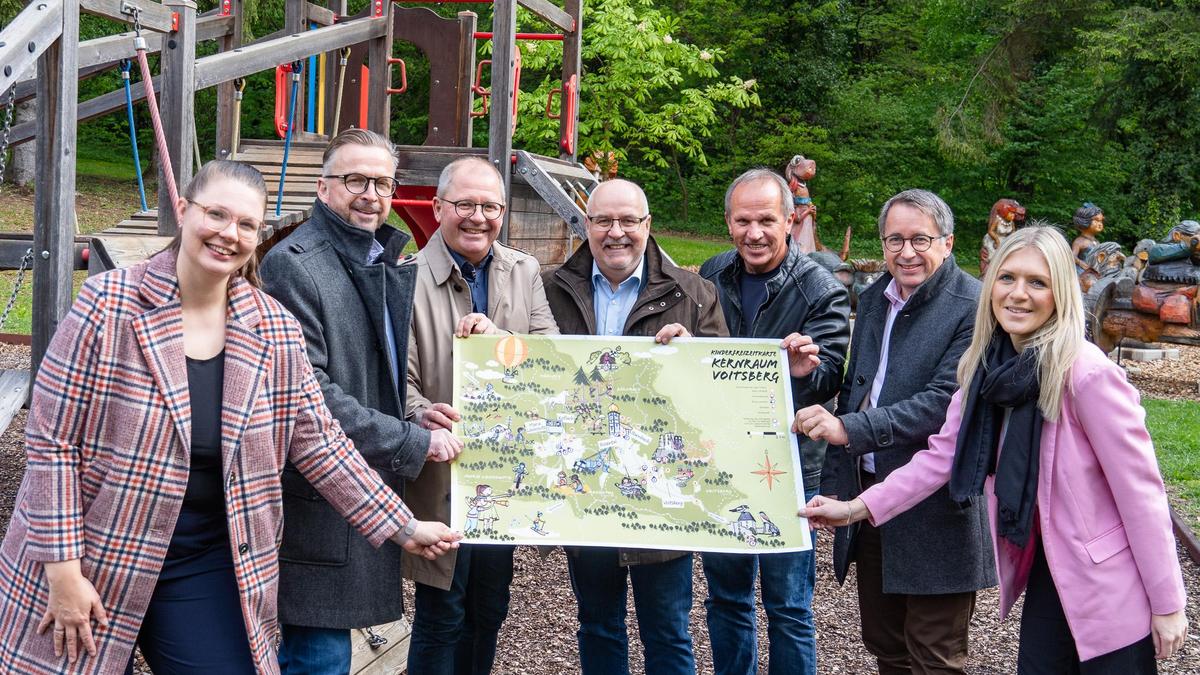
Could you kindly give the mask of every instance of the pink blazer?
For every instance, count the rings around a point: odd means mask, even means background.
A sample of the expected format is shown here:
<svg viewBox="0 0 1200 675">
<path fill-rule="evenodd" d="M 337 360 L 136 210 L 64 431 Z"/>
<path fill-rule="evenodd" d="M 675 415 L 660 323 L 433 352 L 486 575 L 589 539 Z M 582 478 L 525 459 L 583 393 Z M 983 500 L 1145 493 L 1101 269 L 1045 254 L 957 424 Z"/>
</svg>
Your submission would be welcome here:
<svg viewBox="0 0 1200 675">
<path fill-rule="evenodd" d="M 1044 424 L 1040 446 L 1040 469 L 1036 510 L 1045 555 L 1081 660 L 1087 660 L 1138 641 L 1150 633 L 1151 614 L 1169 614 L 1185 607 L 1185 594 L 1163 485 L 1137 391 L 1126 381 L 1123 371 L 1089 342 L 1081 350 L 1069 374 L 1060 420 Z M 961 415 L 961 391 L 953 396 L 942 431 L 929 439 L 929 448 L 917 454 L 912 461 L 861 495 L 877 526 L 921 501 L 949 480 Z M 993 478 L 989 477 L 986 486 L 1001 596 L 1002 620 L 1026 587 L 1032 563 L 1032 548 L 1020 549 L 997 536 Z"/>
<path fill-rule="evenodd" d="M 278 547 L 283 525 L 280 474 L 290 459 L 323 496 L 377 547 L 411 517 L 406 507 L 367 465 L 329 413 L 307 358 L 299 323 L 276 301 L 237 277 L 229 287 L 223 401 L 190 401 L 174 255 L 160 254 L 143 264 L 88 279 L 54 336 L 38 372 L 26 430 L 27 467 L 10 524 L 0 549 L 0 673 L 41 674 L 66 673 L 123 674 L 161 568 L 187 485 L 192 408 L 222 404 L 222 450 L 229 535 L 245 626 L 258 674 L 277 674 Z M 50 631 L 38 636 L 34 629 L 47 608 L 48 592 L 41 562 L 77 559 L 101 597 L 111 624 L 96 631 L 98 656 L 82 655 L 73 667 L 53 653 Z"/>
</svg>

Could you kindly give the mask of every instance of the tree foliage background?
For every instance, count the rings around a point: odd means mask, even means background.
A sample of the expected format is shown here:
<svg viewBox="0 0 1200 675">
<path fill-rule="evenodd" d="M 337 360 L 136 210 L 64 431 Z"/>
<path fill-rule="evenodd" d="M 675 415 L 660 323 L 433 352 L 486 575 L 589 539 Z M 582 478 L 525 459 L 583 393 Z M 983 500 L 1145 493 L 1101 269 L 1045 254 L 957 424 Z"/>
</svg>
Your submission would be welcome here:
<svg viewBox="0 0 1200 675">
<path fill-rule="evenodd" d="M 888 196 L 908 187 L 925 187 L 945 196 L 958 217 L 960 242 L 979 239 L 992 203 L 1003 197 L 1017 198 L 1033 216 L 1064 224 L 1084 200 L 1104 207 L 1109 225 L 1106 236 L 1129 244 L 1142 235 L 1160 236 L 1179 219 L 1200 217 L 1200 0 L 590 0 L 586 3 L 580 117 L 580 152 L 614 151 L 622 174 L 645 185 L 658 227 L 721 235 L 724 188 L 734 176 L 754 164 L 780 169 L 797 152 L 818 160 L 818 174 L 811 184 L 822 236 L 830 244 L 850 225 L 863 240 L 873 237 L 876 212 Z M 557 122 L 544 119 L 546 94 L 559 84 L 561 44 L 525 42 L 518 146 L 557 155 Z M 427 119 L 427 66 L 414 50 L 398 43 L 396 52 L 409 58 L 410 93 L 393 101 L 393 137 L 400 143 L 420 142 Z M 243 106 L 243 135 L 269 138 L 273 95 L 271 74 L 252 77 Z M 86 123 L 81 142 L 127 153 L 124 113 Z M 250 4 L 250 33 L 263 36 L 281 27 L 283 0 L 256 0 Z M 118 76 L 109 73 L 81 83 L 84 98 L 120 87 Z M 81 39 L 119 32 L 122 26 L 85 16 Z M 429 5 L 447 17 L 465 8 L 480 12 L 480 31 L 491 26 L 488 5 Z M 197 115 L 202 151 L 212 153 L 212 116 Z M 519 9 L 519 30 L 548 31 L 552 28 Z M 144 156 L 150 147 L 148 117 L 138 105 Z M 212 110 L 214 92 L 200 92 L 196 110 Z M 12 0 L 0 0 L 0 14 L 10 19 L 19 7 Z M 476 124 L 476 144 L 486 144 L 486 123 Z M 490 45 L 481 41 L 479 56 L 484 59 Z M 215 0 L 199 0 L 202 12 Z"/>
</svg>

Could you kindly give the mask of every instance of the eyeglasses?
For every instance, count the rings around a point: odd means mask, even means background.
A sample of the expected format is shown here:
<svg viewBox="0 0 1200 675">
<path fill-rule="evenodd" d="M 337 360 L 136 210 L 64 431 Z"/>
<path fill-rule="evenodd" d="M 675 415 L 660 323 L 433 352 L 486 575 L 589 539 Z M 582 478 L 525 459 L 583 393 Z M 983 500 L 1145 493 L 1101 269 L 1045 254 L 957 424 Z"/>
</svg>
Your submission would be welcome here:
<svg viewBox="0 0 1200 675">
<path fill-rule="evenodd" d="M 924 252 L 930 249 L 933 241 L 947 237 L 949 235 L 940 235 L 935 237 L 931 237 L 926 235 L 917 235 L 910 238 L 905 238 L 898 235 L 893 235 L 883 238 L 881 238 L 887 250 L 894 253 L 902 251 L 906 242 L 910 242 L 914 251 L 919 252 Z"/>
<path fill-rule="evenodd" d="M 342 180 L 348 192 L 355 195 L 365 193 L 369 185 L 373 182 L 376 194 L 381 197 L 392 197 L 397 189 L 397 182 L 393 176 L 383 176 L 371 177 L 356 173 L 348 173 L 341 175 L 323 175 L 322 178 Z"/>
<path fill-rule="evenodd" d="M 636 230 L 649 218 L 651 213 L 639 218 L 633 218 L 597 217 L 587 216 L 588 223 L 592 229 L 598 232 L 604 232 L 610 230 L 614 225 L 618 225 L 623 232 L 631 232 Z"/>
<path fill-rule="evenodd" d="M 235 223 L 237 227 L 239 238 L 245 241 L 257 242 L 263 224 L 261 220 L 250 218 L 243 218 L 239 219 L 232 215 L 229 210 L 221 206 L 207 206 L 189 198 L 187 201 L 203 210 L 205 217 L 203 222 L 206 228 L 214 232 L 221 232 L 231 223 Z"/>
<path fill-rule="evenodd" d="M 497 202 L 487 202 L 477 203 L 470 200 L 444 200 L 453 205 L 457 215 L 463 218 L 468 218 L 473 217 L 477 209 L 481 211 L 485 219 L 493 220 L 500 217 L 506 207 L 502 204 Z"/>
</svg>

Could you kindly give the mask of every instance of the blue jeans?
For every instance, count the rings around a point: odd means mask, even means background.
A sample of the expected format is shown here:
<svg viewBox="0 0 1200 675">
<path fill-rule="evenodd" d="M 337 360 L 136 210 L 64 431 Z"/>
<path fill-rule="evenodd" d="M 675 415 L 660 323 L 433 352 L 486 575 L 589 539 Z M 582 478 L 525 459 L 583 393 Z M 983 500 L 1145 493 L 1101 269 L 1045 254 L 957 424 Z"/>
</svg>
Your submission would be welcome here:
<svg viewBox="0 0 1200 675">
<path fill-rule="evenodd" d="M 300 626 L 284 624 L 281 628 L 282 637 L 278 657 L 281 675 L 346 675 L 350 672 L 352 654 L 351 633 L 349 629 L 336 629 Z"/>
<path fill-rule="evenodd" d="M 509 590 L 513 575 L 513 546 L 464 545 L 459 548 L 451 588 L 446 591 L 420 583 L 416 584 L 414 603 L 414 622 L 408 660 L 408 675 L 482 675 L 490 672 L 495 659 L 498 633 L 507 615 L 510 597 Z"/>
<path fill-rule="evenodd" d="M 754 594 L 755 579 L 760 576 L 760 590 L 768 622 L 769 654 L 769 673 L 815 675 L 816 669 L 815 631 L 811 605 L 815 581 L 814 550 L 804 552 L 754 555 L 705 553 L 702 558 L 709 591 L 705 604 L 716 675 L 754 675 L 757 671 L 757 639 Z"/>
<path fill-rule="evenodd" d="M 619 564 L 618 551 L 614 548 L 581 548 L 568 550 L 568 565 L 572 587 L 578 604 L 579 631 L 578 635 L 582 672 L 586 675 L 628 675 L 628 642 L 626 622 L 627 576 L 632 585 L 640 635 L 644 647 L 646 673 L 673 675 L 695 673 L 695 665 L 689 628 L 689 615 L 692 599 L 692 554 L 660 563 L 625 566 Z"/>
</svg>

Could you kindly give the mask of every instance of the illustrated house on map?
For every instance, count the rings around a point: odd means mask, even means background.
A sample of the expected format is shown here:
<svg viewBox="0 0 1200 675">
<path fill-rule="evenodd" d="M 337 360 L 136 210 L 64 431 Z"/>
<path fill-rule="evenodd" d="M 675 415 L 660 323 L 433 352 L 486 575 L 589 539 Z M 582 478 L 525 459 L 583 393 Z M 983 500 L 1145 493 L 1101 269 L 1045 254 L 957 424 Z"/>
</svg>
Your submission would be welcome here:
<svg viewBox="0 0 1200 675">
<path fill-rule="evenodd" d="M 686 459 L 686 455 L 684 452 L 684 439 L 678 434 L 668 432 L 660 435 L 659 444 L 653 455 L 653 460 L 659 464 L 663 464 Z"/>
</svg>

